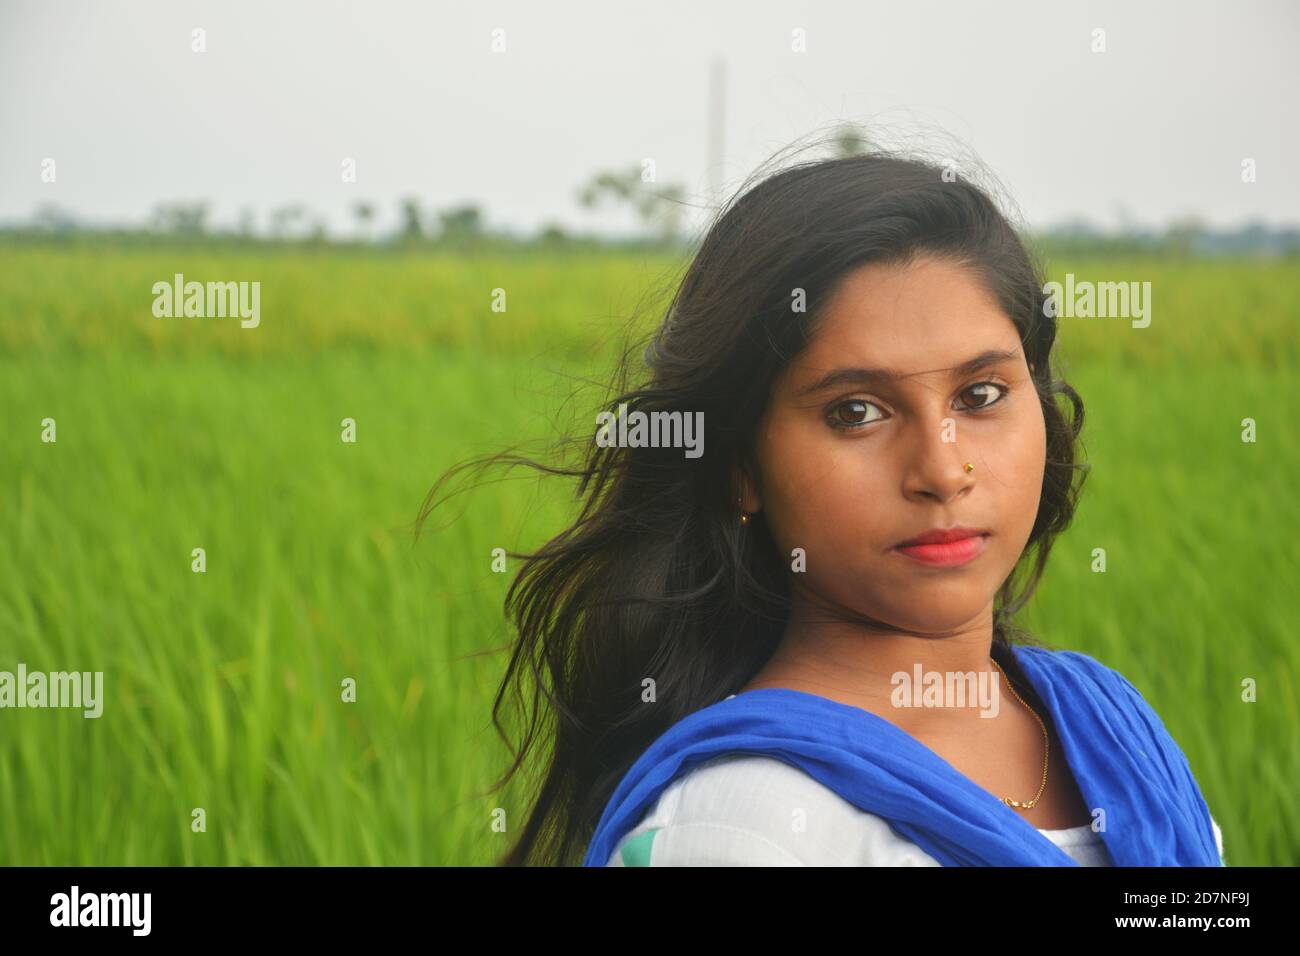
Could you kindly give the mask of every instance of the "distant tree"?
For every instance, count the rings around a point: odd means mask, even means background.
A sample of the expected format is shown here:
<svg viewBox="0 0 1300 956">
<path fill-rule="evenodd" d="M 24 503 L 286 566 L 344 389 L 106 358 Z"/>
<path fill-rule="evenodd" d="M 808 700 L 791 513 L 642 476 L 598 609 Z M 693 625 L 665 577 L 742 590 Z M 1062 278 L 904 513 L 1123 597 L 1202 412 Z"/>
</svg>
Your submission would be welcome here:
<svg viewBox="0 0 1300 956">
<path fill-rule="evenodd" d="M 32 217 L 31 224 L 33 229 L 43 232 L 58 233 L 69 233 L 77 230 L 78 224 L 74 216 L 57 205 L 49 202 L 45 202 L 38 206 Z"/>
<path fill-rule="evenodd" d="M 360 241 L 368 242 L 370 238 L 372 225 L 376 214 L 376 208 L 371 202 L 361 201 L 353 204 L 353 214 L 357 221 Z"/>
<path fill-rule="evenodd" d="M 865 135 L 857 125 L 845 123 L 839 127 L 833 137 L 834 148 L 836 157 L 849 157 L 866 153 L 869 144 Z"/>
<path fill-rule="evenodd" d="M 405 241 L 418 241 L 424 237 L 423 217 L 418 200 L 412 197 L 402 199 L 399 205 L 400 222 L 399 237 Z"/>
<path fill-rule="evenodd" d="M 243 239 L 248 240 L 253 238 L 255 231 L 255 215 L 253 210 L 246 206 L 242 207 L 239 219 L 237 233 Z"/>
<path fill-rule="evenodd" d="M 152 211 L 151 226 L 157 231 L 174 235 L 196 236 L 204 234 L 207 230 L 206 222 L 208 209 L 206 202 L 194 202 L 174 201 L 157 204 Z"/>
<path fill-rule="evenodd" d="M 476 205 L 467 204 L 462 206 L 444 210 L 438 213 L 441 237 L 454 241 L 474 240 L 483 234 L 482 210 Z"/>
<path fill-rule="evenodd" d="M 641 182 L 640 170 L 633 168 L 624 173 L 615 173 L 609 172 L 597 174 L 579 191 L 578 201 L 584 208 L 595 209 L 604 197 L 608 197 L 616 201 L 631 201 Z"/>
<path fill-rule="evenodd" d="M 645 222 L 657 225 L 660 240 L 667 243 L 674 243 L 680 235 L 686 199 L 685 189 L 679 184 L 671 183 L 661 188 L 655 195 L 654 201 L 648 203 L 643 211 Z"/>
<path fill-rule="evenodd" d="M 543 227 L 538 236 L 538 241 L 543 244 L 552 245 L 558 245 L 566 243 L 570 238 L 567 232 L 561 225 L 554 223 L 548 223 Z"/>
<path fill-rule="evenodd" d="M 623 172 L 606 172 L 595 175 L 578 193 L 578 201 L 584 208 L 595 209 L 605 198 L 617 203 L 630 205 L 643 223 L 649 226 L 658 226 L 659 238 L 671 242 L 677 235 L 680 227 L 685 190 L 678 182 L 656 187 L 643 181 L 640 168 L 634 166 Z"/>
<path fill-rule="evenodd" d="M 293 238 L 299 226 L 306 217 L 307 210 L 303 205 L 296 203 L 290 203 L 272 210 L 270 216 L 272 236 L 280 241 Z"/>
<path fill-rule="evenodd" d="M 1165 233 L 1164 239 L 1167 248 L 1177 255 L 1184 256 L 1193 250 L 1205 232 L 1205 224 L 1198 216 L 1190 215 L 1176 219 L 1170 223 Z"/>
</svg>

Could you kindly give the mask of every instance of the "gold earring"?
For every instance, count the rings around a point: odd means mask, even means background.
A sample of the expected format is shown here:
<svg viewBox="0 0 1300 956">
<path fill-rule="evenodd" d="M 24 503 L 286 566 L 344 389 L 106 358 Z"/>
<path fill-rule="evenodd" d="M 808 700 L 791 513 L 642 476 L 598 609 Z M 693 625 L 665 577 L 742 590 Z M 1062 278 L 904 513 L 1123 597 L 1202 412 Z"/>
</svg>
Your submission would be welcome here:
<svg viewBox="0 0 1300 956">
<path fill-rule="evenodd" d="M 966 472 L 969 473 L 974 470 L 974 466 L 970 463 L 966 463 L 964 467 Z"/>
<path fill-rule="evenodd" d="M 738 495 L 737 502 L 741 509 L 740 521 L 741 525 L 747 525 L 750 516 L 743 511 L 743 497 Z"/>
</svg>

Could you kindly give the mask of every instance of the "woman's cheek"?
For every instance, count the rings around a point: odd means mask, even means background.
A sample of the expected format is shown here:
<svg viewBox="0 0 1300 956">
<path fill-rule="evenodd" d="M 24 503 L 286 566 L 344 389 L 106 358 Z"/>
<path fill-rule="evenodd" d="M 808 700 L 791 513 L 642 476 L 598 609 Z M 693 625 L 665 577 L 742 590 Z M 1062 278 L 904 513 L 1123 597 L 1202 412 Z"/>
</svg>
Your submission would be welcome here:
<svg viewBox="0 0 1300 956">
<path fill-rule="evenodd" d="M 814 439 L 807 431 L 788 423 L 782 423 L 766 431 L 765 453 L 761 462 L 764 478 L 762 493 L 764 516 L 774 540 L 786 555 L 794 547 L 809 548 L 808 537 L 818 535 L 818 525 L 828 517 L 823 509 L 829 505 L 822 497 L 824 489 L 819 478 L 818 452 Z"/>
<path fill-rule="evenodd" d="M 820 534 L 817 523 L 819 519 L 818 505 L 810 500 L 810 496 L 801 492 L 799 487 L 787 486 L 775 495 L 770 495 L 764 505 L 768 527 L 781 555 L 789 556 L 794 548 L 802 548 L 805 553 L 819 546 Z"/>
<path fill-rule="evenodd" d="M 794 519 L 783 554 L 789 559 L 793 547 L 803 547 L 810 569 L 815 562 L 822 575 L 845 576 L 852 580 L 860 580 L 861 574 L 878 570 L 881 553 L 891 542 L 884 540 L 889 534 L 889 526 L 881 527 L 879 502 L 885 500 L 863 481 L 843 481 L 844 471 L 838 476 L 824 475 L 815 495 L 805 494 L 790 502 Z"/>
<path fill-rule="evenodd" d="M 1009 542 L 1018 555 L 1032 530 L 1037 514 L 1041 495 L 1046 453 L 1046 431 L 1040 408 L 1035 405 L 1008 430 L 992 464 L 999 474 L 998 493 L 1003 499 L 998 506 L 1008 524 Z"/>
</svg>

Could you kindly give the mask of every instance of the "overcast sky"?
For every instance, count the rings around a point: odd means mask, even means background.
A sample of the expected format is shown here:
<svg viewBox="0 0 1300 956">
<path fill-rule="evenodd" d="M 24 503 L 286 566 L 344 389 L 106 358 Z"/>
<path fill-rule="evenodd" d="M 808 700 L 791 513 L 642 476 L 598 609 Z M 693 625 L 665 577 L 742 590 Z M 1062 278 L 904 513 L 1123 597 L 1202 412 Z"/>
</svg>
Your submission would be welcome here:
<svg viewBox="0 0 1300 956">
<path fill-rule="evenodd" d="M 335 232 L 352 229 L 352 203 L 368 198 L 390 217 L 399 197 L 412 194 L 434 209 L 476 201 L 491 224 L 529 231 L 548 221 L 611 232 L 632 226 L 630 214 L 583 210 L 574 195 L 593 173 L 654 160 L 659 182 L 682 182 L 692 203 L 709 203 L 709 64 L 720 56 L 726 67 L 723 183 L 734 187 L 773 151 L 840 120 L 865 123 L 893 143 L 955 137 L 993 170 L 1031 226 L 1081 216 L 1111 227 L 1122 218 L 1153 227 L 1190 213 L 1227 227 L 1255 217 L 1276 225 L 1300 221 L 1299 2 L 1239 2 L 779 2 L 775 0 L 432 2 L 385 0 L 0 0 L 0 221 L 24 220 L 44 201 L 96 221 L 142 221 L 159 200 L 208 200 L 218 222 L 234 222 L 242 206 L 254 209 L 260 229 L 270 208 L 297 200 L 317 210 Z M 1242 183 L 1242 160 L 1256 160 L 1256 182 Z M 356 183 L 342 183 L 341 163 L 356 160 Z M 56 182 L 41 182 L 44 159 L 55 159 Z M 192 51 L 194 29 L 205 30 L 206 52 Z M 505 52 L 492 52 L 493 30 L 504 30 Z M 792 51 L 795 30 L 805 31 L 806 52 Z M 1092 52 L 1096 28 L 1104 29 L 1105 52 Z"/>
</svg>

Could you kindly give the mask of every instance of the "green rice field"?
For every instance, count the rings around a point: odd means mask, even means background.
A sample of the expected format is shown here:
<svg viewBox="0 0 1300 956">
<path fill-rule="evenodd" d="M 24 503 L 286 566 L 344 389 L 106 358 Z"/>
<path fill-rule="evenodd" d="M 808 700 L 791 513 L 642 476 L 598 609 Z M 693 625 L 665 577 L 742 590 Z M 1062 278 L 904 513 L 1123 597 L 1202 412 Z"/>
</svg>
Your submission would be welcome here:
<svg viewBox="0 0 1300 956">
<path fill-rule="evenodd" d="M 500 607 L 511 575 L 492 571 L 492 550 L 534 548 L 559 529 L 572 508 L 571 485 L 519 470 L 451 500 L 415 543 L 410 526 L 442 470 L 470 455 L 517 446 L 541 455 L 559 434 L 593 420 L 603 394 L 585 381 L 608 374 L 630 317 L 645 331 L 684 263 L 659 253 L 539 253 L 474 257 L 336 249 L 145 248 L 0 244 L 0 670 L 103 672 L 102 717 L 66 709 L 0 708 L 0 865 L 490 865 L 523 821 L 522 788 L 488 792 L 507 759 L 489 716 L 510 633 Z M 1300 269 L 1294 261 L 1088 260 L 1051 262 L 1052 276 L 1152 282 L 1153 321 L 1142 330 L 1123 319 L 1062 319 L 1062 367 L 1087 404 L 1084 444 L 1093 467 L 1074 526 L 1061 538 L 1024 622 L 1052 646 L 1081 650 L 1120 670 L 1145 694 L 1186 754 L 1223 832 L 1228 865 L 1300 865 L 1300 638 L 1294 601 L 1300 572 L 1296 370 L 1300 363 Z M 155 318 L 151 286 L 178 273 L 189 279 L 260 281 L 260 326 L 247 330 L 234 318 Z M 1106 548 L 1107 573 L 1090 570 L 1096 547 Z M 342 441 L 343 419 L 354 420 L 356 442 Z M 1255 442 L 1241 440 L 1245 418 L 1255 421 Z M 506 310 L 493 311 L 494 289 L 505 290 Z M 341 699 L 346 680 L 355 681 L 355 702 Z"/>
</svg>

